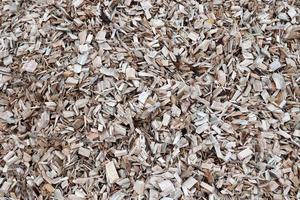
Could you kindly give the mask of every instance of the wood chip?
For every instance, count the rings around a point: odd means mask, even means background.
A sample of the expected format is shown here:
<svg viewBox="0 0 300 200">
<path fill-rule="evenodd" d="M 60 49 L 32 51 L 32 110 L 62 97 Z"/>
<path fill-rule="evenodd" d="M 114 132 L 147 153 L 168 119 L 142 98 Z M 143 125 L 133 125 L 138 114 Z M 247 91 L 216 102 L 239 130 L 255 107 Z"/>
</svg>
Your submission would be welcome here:
<svg viewBox="0 0 300 200">
<path fill-rule="evenodd" d="M 90 154 L 91 154 L 90 150 L 82 147 L 80 147 L 78 151 L 78 154 L 83 156 L 89 158 Z"/>
<path fill-rule="evenodd" d="M 239 160 L 242 160 L 249 156 L 253 154 L 253 151 L 248 148 L 244 149 L 243 151 L 239 152 L 237 156 L 238 156 Z"/>
<path fill-rule="evenodd" d="M 175 190 L 173 183 L 169 180 L 165 180 L 159 183 L 159 186 L 161 190 L 162 191 L 167 194 L 174 192 Z"/>
<path fill-rule="evenodd" d="M 188 178 L 182 185 L 182 187 L 184 187 L 190 190 L 198 181 L 192 177 Z"/>
<path fill-rule="evenodd" d="M 23 65 L 22 70 L 28 72 L 33 73 L 36 69 L 38 65 L 38 64 L 35 60 L 31 60 L 29 61 L 28 61 L 24 64 Z"/>
<path fill-rule="evenodd" d="M 126 76 L 127 80 L 131 80 L 135 79 L 136 72 L 134 68 L 130 68 L 130 67 L 126 69 Z"/>
<path fill-rule="evenodd" d="M 139 180 L 135 182 L 133 187 L 134 191 L 138 194 L 141 195 L 144 193 L 145 187 L 145 183 L 143 181 L 139 181 Z"/>
<path fill-rule="evenodd" d="M 76 8 L 78 8 L 83 2 L 83 0 L 73 0 L 72 5 Z"/>
<path fill-rule="evenodd" d="M 159 28 L 164 26 L 164 22 L 162 20 L 158 19 L 151 19 L 150 24 L 152 27 Z"/>
<path fill-rule="evenodd" d="M 278 61 L 280 60 L 276 60 L 274 61 L 270 64 L 270 68 L 272 71 L 276 71 L 278 69 L 282 67 L 280 62 Z"/>
<path fill-rule="evenodd" d="M 280 90 L 285 89 L 286 83 L 285 85 L 285 81 L 282 75 L 277 73 L 274 73 L 272 76 L 273 79 L 275 83 L 276 87 L 276 88 Z"/>
<path fill-rule="evenodd" d="M 105 166 L 106 172 L 106 176 L 109 183 L 112 184 L 116 182 L 119 178 L 119 176 L 117 172 L 114 164 L 113 161 L 109 161 Z"/>
<path fill-rule="evenodd" d="M 143 105 L 145 103 L 150 94 L 150 92 L 149 91 L 145 91 L 141 93 L 138 98 L 138 101 L 142 103 Z"/>
<path fill-rule="evenodd" d="M 200 185 L 202 187 L 207 191 L 211 193 L 215 192 L 214 191 L 214 187 L 213 187 L 210 185 L 204 182 L 201 182 Z"/>
</svg>

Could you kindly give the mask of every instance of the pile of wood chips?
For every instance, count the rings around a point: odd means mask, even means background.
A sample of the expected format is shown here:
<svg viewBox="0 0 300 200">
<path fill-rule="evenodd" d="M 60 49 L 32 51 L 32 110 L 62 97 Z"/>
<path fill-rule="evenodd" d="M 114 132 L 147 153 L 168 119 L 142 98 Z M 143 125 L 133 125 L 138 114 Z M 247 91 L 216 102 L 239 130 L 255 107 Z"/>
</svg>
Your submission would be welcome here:
<svg viewBox="0 0 300 200">
<path fill-rule="evenodd" d="M 0 199 L 51 199 L 62 200 L 107 199 L 111 200 L 132 199 L 168 200 L 185 199 L 300 199 L 300 0 L 260 0 L 101 0 L 0 0 L 0 142 Z"/>
</svg>

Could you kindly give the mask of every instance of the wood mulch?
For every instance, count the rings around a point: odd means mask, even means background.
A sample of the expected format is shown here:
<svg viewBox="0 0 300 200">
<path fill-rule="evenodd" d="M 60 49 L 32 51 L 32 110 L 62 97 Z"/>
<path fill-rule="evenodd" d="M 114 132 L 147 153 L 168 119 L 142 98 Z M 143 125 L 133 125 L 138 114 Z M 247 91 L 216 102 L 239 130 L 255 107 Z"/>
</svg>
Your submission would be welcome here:
<svg viewBox="0 0 300 200">
<path fill-rule="evenodd" d="M 300 199 L 300 6 L 300 0 L 217 0 L 205 1 L 187 0 L 104 0 L 100 1 L 84 0 L 1 0 L 0 5 L 0 191 L 0 199 L 42 199 L 71 200 L 100 199 L 104 200 L 141 199 L 160 200 L 193 199 Z"/>
</svg>

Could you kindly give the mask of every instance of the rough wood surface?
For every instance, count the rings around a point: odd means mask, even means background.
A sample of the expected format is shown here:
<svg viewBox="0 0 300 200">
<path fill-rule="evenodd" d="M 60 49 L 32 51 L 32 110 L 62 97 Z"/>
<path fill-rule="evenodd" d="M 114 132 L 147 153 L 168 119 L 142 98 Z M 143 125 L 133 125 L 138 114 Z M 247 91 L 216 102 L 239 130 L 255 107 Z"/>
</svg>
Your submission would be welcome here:
<svg viewBox="0 0 300 200">
<path fill-rule="evenodd" d="M 207 199 L 300 199 L 300 87 L 300 0 L 215 0 L 207 1 L 185 0 L 105 0 L 101 1 L 81 0 L 0 0 L 0 199 L 39 199 L 76 200 L 93 199 L 97 200 L 148 199 L 154 200 Z"/>
</svg>

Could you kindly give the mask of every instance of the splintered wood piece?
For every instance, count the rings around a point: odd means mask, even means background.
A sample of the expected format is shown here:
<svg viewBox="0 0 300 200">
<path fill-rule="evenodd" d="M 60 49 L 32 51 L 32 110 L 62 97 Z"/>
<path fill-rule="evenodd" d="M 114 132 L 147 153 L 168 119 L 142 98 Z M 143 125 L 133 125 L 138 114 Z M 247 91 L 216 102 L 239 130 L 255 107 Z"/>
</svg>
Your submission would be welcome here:
<svg viewBox="0 0 300 200">
<path fill-rule="evenodd" d="M 22 70 L 28 72 L 33 73 L 37 68 L 38 64 L 35 60 L 32 60 L 28 61 L 24 64 L 23 65 Z"/>
<path fill-rule="evenodd" d="M 170 193 L 175 191 L 175 189 L 173 183 L 169 180 L 165 180 L 163 181 L 158 184 L 162 192 L 163 191 L 165 193 Z"/>
<path fill-rule="evenodd" d="M 78 151 L 78 154 L 83 156 L 89 158 L 89 157 L 91 153 L 92 152 L 88 149 L 81 147 L 80 147 Z"/>
<path fill-rule="evenodd" d="M 151 18 L 150 8 L 152 8 L 151 2 L 149 1 L 141 1 L 140 3 L 143 10 L 144 10 L 146 18 L 149 19 Z"/>
<path fill-rule="evenodd" d="M 5 181 L 2 185 L 0 189 L 0 192 L 5 193 L 7 193 L 9 190 L 12 184 L 12 182 L 10 181 Z"/>
<path fill-rule="evenodd" d="M 119 177 L 118 173 L 116 169 L 113 161 L 109 161 L 105 166 L 106 172 L 106 176 L 109 183 L 112 184 L 116 182 L 119 178 Z"/>
<path fill-rule="evenodd" d="M 114 193 L 110 196 L 109 200 L 120 200 L 125 199 L 123 198 L 127 195 L 121 191 L 118 191 Z"/>
<path fill-rule="evenodd" d="M 195 178 L 191 177 L 187 179 L 182 185 L 182 187 L 184 187 L 190 190 L 197 182 L 198 184 L 198 182 Z"/>
<path fill-rule="evenodd" d="M 296 130 L 293 132 L 293 136 L 298 137 L 300 137 L 300 130 Z"/>
<path fill-rule="evenodd" d="M 12 158 L 15 154 L 15 152 L 13 151 L 9 151 L 2 159 L 6 162 L 8 162 L 8 160 Z"/>
<path fill-rule="evenodd" d="M 78 109 L 82 108 L 87 105 L 87 104 L 89 100 L 90 99 L 85 98 L 87 99 L 80 99 L 75 102 L 75 105 Z"/>
<path fill-rule="evenodd" d="M 3 59 L 3 63 L 5 66 L 9 65 L 13 63 L 13 58 L 11 55 Z"/>
<path fill-rule="evenodd" d="M 253 151 L 251 149 L 247 148 L 245 149 L 240 152 L 239 152 L 237 156 L 238 156 L 239 160 L 242 160 L 249 156 L 253 154 Z"/>
<path fill-rule="evenodd" d="M 214 191 L 214 187 L 204 182 L 201 182 L 200 185 L 202 187 L 207 191 L 211 193 L 215 192 Z"/>
<path fill-rule="evenodd" d="M 270 68 L 272 71 L 276 71 L 278 69 L 282 67 L 282 66 L 278 59 L 277 59 L 270 64 Z"/>
<path fill-rule="evenodd" d="M 139 181 L 139 180 L 135 182 L 133 188 L 136 193 L 140 195 L 142 195 L 144 192 L 145 187 L 145 183 L 143 181 Z"/>
<path fill-rule="evenodd" d="M 55 188 L 50 184 L 45 184 L 43 187 L 44 191 L 45 190 L 50 194 L 54 192 Z"/>
<path fill-rule="evenodd" d="M 141 93 L 140 94 L 138 98 L 138 101 L 142 103 L 142 104 L 146 104 L 145 103 L 150 94 L 150 92 L 146 91 Z"/>
<path fill-rule="evenodd" d="M 117 74 L 116 70 L 109 68 L 100 68 L 100 73 L 101 73 L 107 76 L 116 77 L 117 75 Z"/>
<path fill-rule="evenodd" d="M 73 0 L 72 4 L 76 9 L 77 7 L 78 9 L 79 5 L 80 7 L 83 2 L 83 0 Z"/>
<path fill-rule="evenodd" d="M 171 117 L 168 113 L 164 113 L 162 123 L 163 126 L 168 126 L 169 123 L 171 119 Z"/>
<path fill-rule="evenodd" d="M 150 25 L 153 27 L 158 28 L 163 27 L 165 25 L 163 21 L 159 19 L 151 19 L 150 21 Z"/>
<path fill-rule="evenodd" d="M 272 181 L 268 183 L 268 190 L 271 191 L 275 191 L 279 186 L 275 181 Z"/>
<path fill-rule="evenodd" d="M 59 189 L 55 189 L 54 194 L 54 199 L 59 200 L 64 200 L 63 194 Z"/>
<path fill-rule="evenodd" d="M 135 76 L 136 74 L 136 70 L 134 68 L 130 68 L 130 67 L 126 69 L 126 79 L 128 80 L 132 80 L 136 78 Z"/>
<path fill-rule="evenodd" d="M 284 79 L 282 75 L 277 73 L 274 73 L 272 76 L 273 79 L 275 83 L 277 89 L 281 90 L 285 89 L 286 84 Z"/>
<path fill-rule="evenodd" d="M 218 70 L 217 74 L 217 78 L 218 82 L 222 85 L 225 85 L 226 81 L 226 75 L 222 70 Z"/>
<path fill-rule="evenodd" d="M 196 41 L 197 41 L 199 37 L 199 34 L 195 33 L 196 32 L 191 32 L 191 34 L 190 32 L 188 36 L 191 40 Z"/>
</svg>

